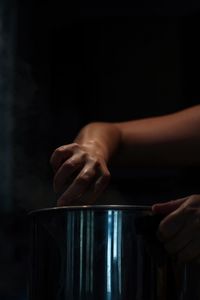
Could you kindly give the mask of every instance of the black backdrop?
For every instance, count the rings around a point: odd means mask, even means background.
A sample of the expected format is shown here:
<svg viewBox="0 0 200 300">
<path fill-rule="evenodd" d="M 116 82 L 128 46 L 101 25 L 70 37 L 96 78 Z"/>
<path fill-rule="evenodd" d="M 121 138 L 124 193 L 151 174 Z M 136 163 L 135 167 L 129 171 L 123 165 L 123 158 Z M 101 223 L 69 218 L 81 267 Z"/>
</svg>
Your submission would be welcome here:
<svg viewBox="0 0 200 300">
<path fill-rule="evenodd" d="M 92 4 L 88 2 L 69 4 L 67 9 L 62 2 L 38 1 L 19 1 L 16 39 L 17 45 L 16 61 L 14 121 L 15 125 L 13 134 L 14 160 L 13 177 L 14 181 L 13 196 L 15 204 L 13 215 L 1 217 L 2 225 L 5 219 L 6 228 L 3 248 L 10 258 L 10 266 L 1 269 L 0 275 L 1 283 L 6 282 L 4 294 L 21 300 L 21 290 L 26 291 L 28 242 L 28 228 L 21 213 L 31 209 L 54 205 L 57 197 L 52 190 L 53 173 L 49 164 L 49 159 L 53 150 L 60 145 L 71 142 L 82 126 L 92 121 L 119 121 L 169 113 L 199 103 L 200 95 L 199 82 L 200 52 L 198 39 L 200 26 L 199 13 L 194 1 L 190 1 L 190 10 L 187 2 L 182 1 L 180 6 L 170 2 L 162 2 L 162 7 L 148 1 L 143 7 L 138 5 L 133 9 L 125 2 L 116 2 L 115 7 L 108 2 L 96 2 Z M 113 168 L 111 184 L 107 194 L 100 199 L 99 203 L 153 203 L 194 193 L 199 193 L 199 172 L 198 168 L 170 169 Z"/>
<path fill-rule="evenodd" d="M 41 207 L 54 205 L 56 200 L 51 187 L 53 175 L 49 165 L 49 158 L 53 150 L 60 145 L 71 142 L 82 126 L 92 121 L 120 121 L 166 114 L 199 103 L 199 58 L 198 33 L 200 25 L 198 11 L 189 13 L 184 16 L 176 15 L 143 15 L 119 13 L 107 14 L 111 11 L 107 8 L 97 16 L 93 7 L 88 15 L 74 7 L 66 8 L 59 6 L 48 5 L 44 2 L 40 3 L 36 1 L 32 6 L 23 4 L 20 10 L 19 27 L 17 73 L 21 74 L 17 82 L 18 91 L 16 101 L 16 161 L 23 161 L 23 164 L 17 164 L 15 169 L 16 175 L 16 203 L 22 203 L 22 207 Z M 150 203 L 199 191 L 196 169 L 138 169 L 112 168 L 112 185 L 129 198 L 123 201 L 134 203 Z M 21 185 L 26 187 L 22 192 Z"/>
</svg>

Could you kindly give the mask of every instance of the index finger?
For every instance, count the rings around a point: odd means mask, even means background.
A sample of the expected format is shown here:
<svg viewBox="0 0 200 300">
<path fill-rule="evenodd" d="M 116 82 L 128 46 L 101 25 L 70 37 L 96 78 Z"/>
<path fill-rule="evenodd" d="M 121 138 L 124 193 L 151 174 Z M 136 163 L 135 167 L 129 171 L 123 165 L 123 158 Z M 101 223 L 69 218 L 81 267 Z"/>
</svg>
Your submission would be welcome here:
<svg viewBox="0 0 200 300">
<path fill-rule="evenodd" d="M 62 163 L 72 155 L 72 149 L 69 148 L 68 145 L 63 145 L 65 146 L 58 147 L 53 153 L 50 159 L 50 164 L 51 164 L 54 171 L 55 172 L 59 169 Z"/>
</svg>

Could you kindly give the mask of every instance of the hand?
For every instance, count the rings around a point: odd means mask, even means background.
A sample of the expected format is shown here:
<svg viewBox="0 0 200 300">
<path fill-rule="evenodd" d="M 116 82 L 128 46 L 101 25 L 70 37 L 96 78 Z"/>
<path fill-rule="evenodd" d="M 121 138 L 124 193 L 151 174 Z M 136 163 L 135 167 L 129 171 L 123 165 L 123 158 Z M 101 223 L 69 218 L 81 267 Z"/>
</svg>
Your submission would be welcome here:
<svg viewBox="0 0 200 300">
<path fill-rule="evenodd" d="M 152 211 L 157 214 L 162 214 L 167 215 L 162 221 L 159 226 L 158 235 L 159 239 L 163 242 L 167 251 L 171 254 L 177 256 L 178 262 L 199 261 L 200 257 L 200 195 L 194 195 L 187 197 L 169 202 L 158 204 L 152 205 Z"/>
<path fill-rule="evenodd" d="M 62 192 L 61 197 L 57 200 L 58 206 L 60 206 L 72 204 L 83 199 L 84 195 L 87 195 L 86 204 L 90 204 L 95 202 L 96 198 L 101 194 L 109 182 L 110 176 L 107 166 L 105 161 L 99 152 L 97 146 L 92 143 L 89 143 L 85 145 L 80 145 L 76 143 L 65 145 L 58 148 L 54 151 L 51 157 L 50 162 L 52 166 L 55 173 L 54 180 L 54 192 Z"/>
</svg>

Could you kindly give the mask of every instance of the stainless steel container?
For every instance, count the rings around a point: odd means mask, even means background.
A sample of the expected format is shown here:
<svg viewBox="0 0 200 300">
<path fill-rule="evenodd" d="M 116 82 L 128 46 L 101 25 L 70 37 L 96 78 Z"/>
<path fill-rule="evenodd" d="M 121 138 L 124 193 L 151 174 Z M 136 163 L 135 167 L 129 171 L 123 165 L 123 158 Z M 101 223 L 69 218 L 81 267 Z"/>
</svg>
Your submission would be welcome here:
<svg viewBox="0 0 200 300">
<path fill-rule="evenodd" d="M 156 239 L 156 231 L 161 218 L 157 216 L 153 216 L 150 207 L 140 206 L 76 206 L 70 207 L 43 209 L 35 211 L 30 214 L 31 220 L 31 256 L 29 288 L 29 300 L 174 300 L 198 299 L 196 290 L 192 292 L 195 298 L 191 298 L 191 290 L 187 288 L 186 267 L 182 266 L 178 274 L 175 261 L 167 255 L 162 244 Z"/>
</svg>

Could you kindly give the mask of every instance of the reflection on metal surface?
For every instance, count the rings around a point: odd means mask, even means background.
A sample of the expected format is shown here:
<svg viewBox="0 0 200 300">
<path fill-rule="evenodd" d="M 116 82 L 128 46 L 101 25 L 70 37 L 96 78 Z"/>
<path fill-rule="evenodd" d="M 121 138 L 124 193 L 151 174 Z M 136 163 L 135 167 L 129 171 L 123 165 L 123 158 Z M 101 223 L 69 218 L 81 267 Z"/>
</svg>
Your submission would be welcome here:
<svg viewBox="0 0 200 300">
<path fill-rule="evenodd" d="M 83 276 L 82 278 L 83 272 L 83 263 L 82 259 L 83 253 L 83 224 L 84 226 L 83 221 L 83 212 L 81 212 L 80 215 L 80 259 L 79 257 L 80 261 L 80 269 L 79 286 L 79 292 L 80 290 L 79 297 L 80 297 L 82 292 L 83 286 L 82 287 L 83 281 Z"/>
<path fill-rule="evenodd" d="M 187 265 L 181 267 L 177 270 L 175 262 L 170 259 L 157 239 L 155 233 L 159 220 L 152 216 L 148 209 L 120 208 L 109 207 L 90 209 L 72 209 L 40 211 L 32 215 L 32 248 L 29 292 L 29 300 L 61 300 L 65 299 L 74 300 L 181 300 L 195 299 L 200 300 L 198 277 L 193 276 L 194 267 Z M 198 275 L 199 268 L 195 267 Z"/>
<path fill-rule="evenodd" d="M 120 297 L 121 295 L 122 274 L 121 263 L 121 249 L 122 243 L 121 239 L 122 235 L 121 236 L 122 226 L 122 212 L 120 211 L 109 211 L 107 217 L 108 218 L 107 223 L 107 261 L 106 266 L 107 266 L 106 270 L 107 292 L 107 300 L 111 300 L 113 285 L 114 283 L 117 293 L 116 297 Z"/>
<path fill-rule="evenodd" d="M 107 300 L 110 300 L 111 288 L 111 282 L 112 278 L 111 267 L 112 262 L 111 259 L 111 245 L 112 225 L 112 211 L 108 212 L 108 220 L 107 237 L 107 262 L 106 267 L 107 265 L 106 271 L 108 272 L 106 272 L 107 290 Z"/>
</svg>

